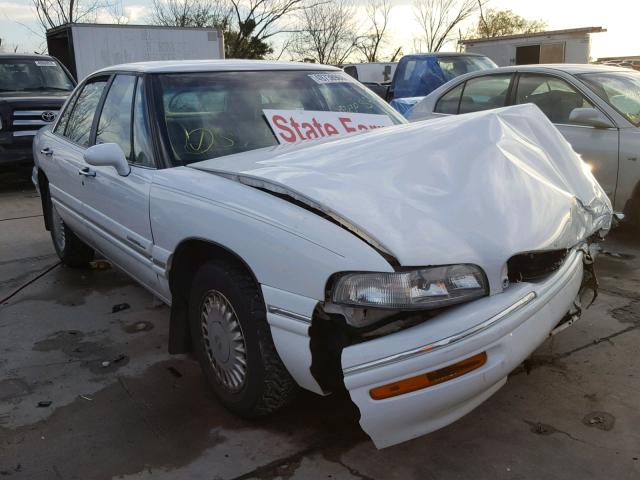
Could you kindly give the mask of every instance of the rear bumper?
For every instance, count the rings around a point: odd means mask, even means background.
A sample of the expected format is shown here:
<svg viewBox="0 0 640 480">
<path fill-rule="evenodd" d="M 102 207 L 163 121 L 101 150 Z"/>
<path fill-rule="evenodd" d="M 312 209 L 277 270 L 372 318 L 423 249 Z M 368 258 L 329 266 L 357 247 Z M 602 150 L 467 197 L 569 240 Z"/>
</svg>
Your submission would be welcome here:
<svg viewBox="0 0 640 480">
<path fill-rule="evenodd" d="M 378 449 L 414 438 L 446 426 L 469 412 L 493 394 L 506 382 L 508 374 L 530 355 L 541 344 L 570 308 L 581 287 L 583 275 L 582 253 L 574 250 L 559 271 L 543 282 L 514 284 L 506 292 L 479 300 L 452 310 L 418 326 L 399 333 L 347 348 L 343 352 L 342 360 L 345 384 L 361 413 L 360 425 L 371 437 Z M 482 352 L 487 352 L 487 361 L 483 366 L 458 378 L 417 391 L 382 400 L 373 400 L 369 394 L 372 388 L 448 366 Z"/>
</svg>

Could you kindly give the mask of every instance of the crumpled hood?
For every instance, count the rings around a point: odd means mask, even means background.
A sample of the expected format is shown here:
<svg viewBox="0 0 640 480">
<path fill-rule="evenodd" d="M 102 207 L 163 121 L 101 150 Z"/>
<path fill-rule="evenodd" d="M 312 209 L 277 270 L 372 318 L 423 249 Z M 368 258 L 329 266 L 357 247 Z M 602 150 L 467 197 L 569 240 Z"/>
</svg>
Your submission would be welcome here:
<svg viewBox="0 0 640 480">
<path fill-rule="evenodd" d="M 248 184 L 289 195 L 340 219 L 394 257 L 404 266 L 418 266 L 469 263 L 481 265 L 493 286 L 497 286 L 505 262 L 516 253 L 573 247 L 597 231 L 609 229 L 612 211 L 610 201 L 577 154 L 538 108 L 532 105 L 523 105 L 391 127 L 321 143 L 263 149 L 197 163 L 191 167 L 220 174 Z"/>
</svg>

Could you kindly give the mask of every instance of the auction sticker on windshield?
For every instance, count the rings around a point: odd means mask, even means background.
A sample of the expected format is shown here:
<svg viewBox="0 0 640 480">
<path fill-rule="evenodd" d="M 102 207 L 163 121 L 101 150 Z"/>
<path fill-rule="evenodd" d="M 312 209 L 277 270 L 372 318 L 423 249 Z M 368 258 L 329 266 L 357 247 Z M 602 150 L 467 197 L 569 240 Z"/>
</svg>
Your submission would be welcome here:
<svg viewBox="0 0 640 480">
<path fill-rule="evenodd" d="M 337 83 L 348 83 L 352 81 L 351 77 L 341 73 L 318 73 L 316 74 L 309 74 L 308 76 L 318 84 Z"/>
<path fill-rule="evenodd" d="M 290 144 L 342 135 L 375 129 L 393 125 L 391 118 L 386 115 L 343 112 L 296 110 L 277 110 L 265 109 L 263 112 L 280 144 Z"/>
</svg>

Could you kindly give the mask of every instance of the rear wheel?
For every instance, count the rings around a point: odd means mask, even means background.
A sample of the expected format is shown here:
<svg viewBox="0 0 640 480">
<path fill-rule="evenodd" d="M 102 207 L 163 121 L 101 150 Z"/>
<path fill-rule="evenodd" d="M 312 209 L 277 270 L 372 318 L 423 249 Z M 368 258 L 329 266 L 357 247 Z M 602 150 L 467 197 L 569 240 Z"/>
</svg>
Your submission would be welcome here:
<svg viewBox="0 0 640 480">
<path fill-rule="evenodd" d="M 87 265 L 94 257 L 94 251 L 77 237 L 70 228 L 66 225 L 53 204 L 50 197 L 47 197 L 47 204 L 49 211 L 51 237 L 56 252 L 61 261 L 66 265 L 72 267 L 82 267 Z"/>
<path fill-rule="evenodd" d="M 224 406 L 238 415 L 251 418 L 265 415 L 276 411 L 288 404 L 297 390 L 297 386 L 277 354 L 266 318 L 265 307 L 254 280 L 242 269 L 228 262 L 212 261 L 205 264 L 197 271 L 192 284 L 189 302 L 189 321 L 196 356 L 207 380 Z"/>
</svg>

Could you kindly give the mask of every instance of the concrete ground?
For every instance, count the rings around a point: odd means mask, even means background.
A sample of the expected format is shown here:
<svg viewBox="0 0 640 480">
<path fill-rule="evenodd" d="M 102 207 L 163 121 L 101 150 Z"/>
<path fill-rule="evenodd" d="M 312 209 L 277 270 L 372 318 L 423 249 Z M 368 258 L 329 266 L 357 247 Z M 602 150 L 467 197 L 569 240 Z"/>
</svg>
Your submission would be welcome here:
<svg viewBox="0 0 640 480">
<path fill-rule="evenodd" d="M 601 284 L 600 297 L 577 324 L 543 344 L 525 367 L 514 373 L 505 387 L 480 407 L 448 428 L 379 452 L 359 428 L 357 412 L 347 397 L 319 397 L 304 393 L 288 411 L 257 422 L 242 421 L 221 408 L 203 382 L 197 363 L 185 356 L 169 356 L 166 351 L 169 311 L 116 269 L 75 270 L 59 266 L 42 220 L 39 200 L 24 175 L 0 175 L 0 300 L 25 287 L 0 305 L 0 477 L 23 479 L 319 479 L 639 479 L 640 467 L 640 240 L 618 230 L 605 242 L 598 262 Z M 125 309 L 113 312 L 115 304 Z"/>
</svg>

